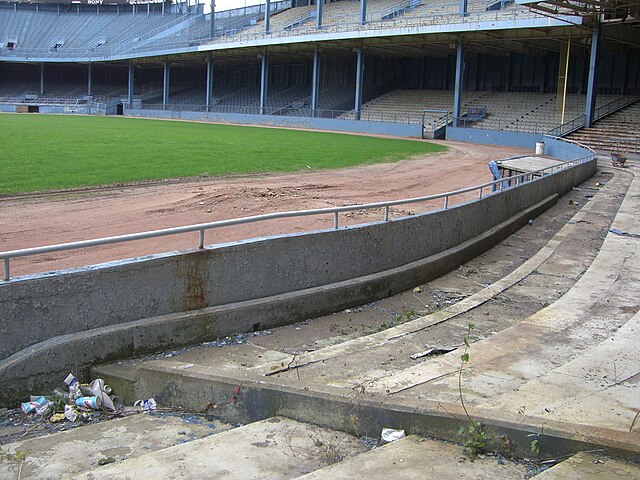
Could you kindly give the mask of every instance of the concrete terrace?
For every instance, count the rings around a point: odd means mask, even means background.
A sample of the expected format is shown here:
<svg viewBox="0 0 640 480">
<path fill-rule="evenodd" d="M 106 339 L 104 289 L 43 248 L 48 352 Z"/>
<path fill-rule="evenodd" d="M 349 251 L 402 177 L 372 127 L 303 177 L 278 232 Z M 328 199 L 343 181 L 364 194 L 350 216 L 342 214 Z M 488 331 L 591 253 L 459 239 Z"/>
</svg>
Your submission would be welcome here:
<svg viewBox="0 0 640 480">
<path fill-rule="evenodd" d="M 640 219 L 637 214 L 640 190 L 636 157 L 626 169 L 613 168 L 602 158 L 596 175 L 559 199 L 557 204 L 494 248 L 447 274 L 404 293 L 327 316 L 250 335 L 247 341 L 223 341 L 94 368 L 93 375 L 104 378 L 128 403 L 135 398 L 156 397 L 162 411 L 155 415 L 137 415 L 18 441 L 2 445 L 3 453 L 29 452 L 22 461 L 8 455 L 0 465 L 1 478 L 174 478 L 367 479 L 371 478 L 504 479 L 640 479 L 640 430 L 638 426 L 640 370 L 634 352 L 640 338 L 640 276 Z M 481 422 L 489 435 L 488 454 L 471 462 L 462 460 L 461 437 L 457 429 L 468 422 L 464 406 L 473 420 Z M 371 437 L 378 437 L 382 428 L 404 429 L 408 437 L 371 450 Z M 461 342 L 471 322 L 475 325 L 470 337 L 470 360 L 460 375 Z M 453 351 L 429 355 L 425 351 L 435 347 Z M 547 463 L 530 464 L 532 456 Z M 180 407 L 200 414 L 179 413 Z"/>
<path fill-rule="evenodd" d="M 200 410 L 209 401 L 226 420 L 248 422 L 278 414 L 339 429 L 370 435 L 385 425 L 405 429 L 410 433 L 457 441 L 459 421 L 466 416 L 460 402 L 460 387 L 468 413 L 495 434 L 508 437 L 509 448 L 526 456 L 532 436 L 539 440 L 541 456 L 568 455 L 578 450 L 596 449 L 637 461 L 640 454 L 640 431 L 635 424 L 640 407 L 640 368 L 634 352 L 640 338 L 640 243 L 640 189 L 639 168 L 634 165 L 625 169 L 601 168 L 614 176 L 600 189 L 587 181 L 576 195 L 589 199 L 557 233 L 515 269 L 487 284 L 478 282 L 447 307 L 381 331 L 338 341 L 329 335 L 319 340 L 312 324 L 278 329 L 289 332 L 257 338 L 246 344 L 215 348 L 202 347 L 173 356 L 98 367 L 95 373 L 137 398 L 153 395 L 164 404 Z M 459 381 L 461 341 L 468 323 L 477 324 L 469 351 L 471 358 Z M 458 348 L 450 353 L 411 359 L 411 355 L 442 344 Z M 451 274 L 417 289 L 444 288 L 451 279 Z M 437 329 L 449 328 L 439 345 Z M 590 254 L 588 246 L 594 244 L 602 246 Z M 514 322 L 506 327 L 499 314 Z M 494 262 L 497 271 L 509 263 Z M 228 403 L 237 391 L 237 402 Z"/>
</svg>

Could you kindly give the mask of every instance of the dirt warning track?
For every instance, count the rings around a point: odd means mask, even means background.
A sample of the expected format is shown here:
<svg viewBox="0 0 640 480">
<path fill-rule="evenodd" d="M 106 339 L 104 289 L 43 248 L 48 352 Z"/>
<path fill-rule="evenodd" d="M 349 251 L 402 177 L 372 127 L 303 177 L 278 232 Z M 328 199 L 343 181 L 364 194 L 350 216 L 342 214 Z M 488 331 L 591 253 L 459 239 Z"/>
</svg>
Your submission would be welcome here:
<svg viewBox="0 0 640 480">
<path fill-rule="evenodd" d="M 318 208 L 405 198 L 446 192 L 490 180 L 487 161 L 529 152 L 528 150 L 506 147 L 444 142 L 449 148 L 449 152 L 418 157 L 396 163 L 371 165 L 340 170 L 307 171 L 290 174 L 264 174 L 176 181 L 163 184 L 133 185 L 0 198 L 0 251 L 62 243 L 274 212 Z M 92 264 L 149 254 L 197 247 L 198 233 L 186 234 L 15 259 L 11 263 L 12 276 Z M 333 218 L 329 215 L 276 220 L 207 231 L 206 244 L 213 244 L 253 237 L 326 228 L 333 226 Z M 383 219 L 379 211 L 356 212 L 339 216 L 341 226 Z M 414 204 L 391 209 L 391 217 L 424 212 L 430 205 Z"/>
</svg>

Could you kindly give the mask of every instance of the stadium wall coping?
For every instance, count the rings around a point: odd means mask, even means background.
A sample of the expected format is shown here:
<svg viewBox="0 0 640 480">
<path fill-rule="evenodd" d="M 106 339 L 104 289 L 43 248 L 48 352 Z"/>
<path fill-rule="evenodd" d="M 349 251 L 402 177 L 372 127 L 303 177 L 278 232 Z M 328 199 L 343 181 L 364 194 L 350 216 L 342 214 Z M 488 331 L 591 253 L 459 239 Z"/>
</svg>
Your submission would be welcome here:
<svg viewBox="0 0 640 480">
<path fill-rule="evenodd" d="M 595 174 L 595 159 L 570 168 L 495 194 L 438 211 L 351 227 L 254 239 L 186 251 L 168 253 L 55 272 L 14 278 L 11 282 L 0 282 L 0 405 L 9 405 L 30 393 L 45 393 L 71 370 L 86 375 L 89 365 L 207 341 L 234 333 L 269 328 L 319 316 L 389 296 L 446 273 L 497 244 L 555 203 L 558 197 Z"/>
<path fill-rule="evenodd" d="M 71 114 L 94 115 L 105 115 L 105 108 L 93 108 L 83 105 L 72 106 L 70 105 L 46 105 L 38 104 L 39 114 Z M 0 104 L 0 112 L 5 113 L 16 113 L 16 104 Z"/>
<path fill-rule="evenodd" d="M 484 144 L 509 146 L 529 148 L 533 148 L 537 142 L 545 142 L 545 155 L 564 160 L 570 160 L 585 155 L 585 149 L 576 144 L 548 137 L 543 134 L 539 134 L 520 132 L 513 132 L 473 128 L 453 127 L 447 127 L 446 136 L 447 140 L 453 140 L 465 142 Z"/>
<path fill-rule="evenodd" d="M 196 121 L 220 122 L 247 125 L 258 125 L 338 131 L 354 133 L 382 134 L 403 137 L 422 137 L 422 126 L 418 124 L 348 120 L 304 117 L 294 117 L 267 115 L 224 113 L 190 112 L 159 110 L 125 109 L 125 116 L 164 119 L 174 119 Z"/>
</svg>

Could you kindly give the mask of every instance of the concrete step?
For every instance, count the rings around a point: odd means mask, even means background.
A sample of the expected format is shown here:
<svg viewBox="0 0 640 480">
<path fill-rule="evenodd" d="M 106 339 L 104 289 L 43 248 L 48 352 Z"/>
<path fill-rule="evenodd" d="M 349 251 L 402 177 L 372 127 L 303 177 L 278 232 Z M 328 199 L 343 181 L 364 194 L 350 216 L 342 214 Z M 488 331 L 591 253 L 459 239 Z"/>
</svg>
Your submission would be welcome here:
<svg viewBox="0 0 640 480">
<path fill-rule="evenodd" d="M 462 457 L 460 447 L 415 436 L 410 436 L 384 446 L 318 470 L 298 478 L 306 480 L 353 480 L 386 479 L 421 480 L 425 479 L 454 480 L 465 478 L 480 480 L 514 480 L 528 478 L 526 466 L 493 457 L 479 458 L 472 462 Z"/>
<path fill-rule="evenodd" d="M 629 480 L 640 480 L 640 465 L 607 458 L 593 453 L 581 452 L 572 457 L 535 476 L 535 480 L 618 480 L 622 479 Z"/>
<path fill-rule="evenodd" d="M 463 290 L 466 280 L 458 273 L 429 284 L 465 292 L 462 299 L 429 314 L 386 328 L 346 338 L 363 323 L 368 306 L 296 326 L 273 330 L 272 335 L 252 338 L 250 343 L 219 348 L 199 347 L 170 357 L 143 360 L 137 365 L 100 366 L 93 373 L 114 385 L 113 376 L 134 379 L 129 388 L 138 397 L 151 394 L 162 403 L 200 410 L 205 402 L 215 402 L 220 408 L 215 412 L 230 421 L 248 423 L 276 413 L 342 428 L 356 414 L 355 432 L 375 432 L 387 425 L 414 433 L 459 441 L 458 426 L 446 412 L 460 413 L 458 376 L 461 351 L 415 360 L 410 356 L 431 346 L 459 344 L 471 321 L 480 340 L 471 346 L 471 361 L 463 376 L 466 403 L 485 424 L 503 428 L 524 457 L 528 454 L 529 435 L 546 422 L 541 447 L 548 455 L 573 454 L 577 430 L 594 442 L 578 448 L 597 448 L 627 441 L 629 425 L 635 413 L 637 385 L 626 377 L 634 374 L 632 359 L 625 352 L 625 330 L 615 334 L 637 311 L 637 256 L 634 238 L 607 235 L 611 217 L 617 215 L 613 227 L 635 235 L 637 225 L 627 198 L 636 199 L 637 185 L 624 197 L 632 182 L 630 173 L 616 173 L 615 180 L 598 189 L 594 180 L 570 193 L 578 200 L 589 199 L 555 235 L 537 246 L 535 254 L 511 272 L 511 245 L 505 245 L 484 263 L 495 272 L 492 283 L 474 282 L 474 290 Z M 565 374 L 576 376 L 571 385 L 585 388 L 560 390 L 552 405 L 565 413 L 563 400 L 598 397 L 598 401 L 581 407 L 589 412 L 606 407 L 613 415 L 600 415 L 604 423 L 595 425 L 594 414 L 582 418 L 547 411 L 545 384 L 521 401 L 518 389 L 536 385 L 536 378 L 555 380 Z M 599 384 L 583 381 L 579 371 L 598 365 L 598 353 L 611 356 L 625 385 L 611 386 L 601 393 Z M 339 342 L 317 343 L 319 339 L 331 340 L 341 329 L 345 331 Z M 408 296 L 419 304 L 424 293 L 410 292 Z M 631 390 L 617 400 L 610 395 L 627 388 Z M 537 219 L 530 232 L 544 224 L 544 218 Z M 514 401 L 499 402 L 500 396 L 513 395 Z M 637 449 L 637 439 L 629 438 L 630 450 Z M 126 367 L 135 370 L 124 375 L 118 372 Z M 238 403 L 228 403 L 234 391 Z M 562 208 L 576 203 L 564 199 Z M 603 237 L 608 237 L 598 254 Z M 509 242 L 518 242 L 516 235 Z"/>
<path fill-rule="evenodd" d="M 178 478 L 268 479 L 273 480 L 295 478 L 346 458 L 365 452 L 368 448 L 355 436 L 280 417 L 273 417 L 218 434 L 198 439 L 186 444 L 177 445 L 141 456 L 96 468 L 73 478 L 96 479 L 128 479 L 143 480 Z"/>
<path fill-rule="evenodd" d="M 215 421 L 203 421 L 201 416 L 177 416 L 161 414 L 138 414 L 128 417 L 87 425 L 80 425 L 72 429 L 53 434 L 8 444 L 2 446 L 2 452 L 11 454 L 28 452 L 22 465 L 16 461 L 0 461 L 0 478 L 48 479 L 74 477 L 98 466 L 100 461 L 115 461 L 120 462 L 191 441 L 230 429 L 230 425 Z"/>
</svg>

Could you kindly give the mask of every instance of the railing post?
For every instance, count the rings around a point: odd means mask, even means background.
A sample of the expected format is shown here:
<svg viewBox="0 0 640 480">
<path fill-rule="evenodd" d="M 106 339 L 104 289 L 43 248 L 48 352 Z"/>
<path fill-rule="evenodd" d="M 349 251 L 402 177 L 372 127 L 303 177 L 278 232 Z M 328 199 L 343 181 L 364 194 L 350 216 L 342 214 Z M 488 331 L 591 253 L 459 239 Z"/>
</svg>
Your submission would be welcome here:
<svg viewBox="0 0 640 480">
<path fill-rule="evenodd" d="M 389 220 L 389 206 L 385 206 L 384 209 L 384 220 L 385 222 Z"/>
<path fill-rule="evenodd" d="M 205 231 L 206 230 L 202 229 L 200 230 L 199 231 L 199 249 L 204 249 L 205 235 Z"/>
<path fill-rule="evenodd" d="M 479 197 L 481 200 L 483 192 L 483 187 L 480 187 L 479 190 Z"/>
<path fill-rule="evenodd" d="M 445 195 L 444 205 L 444 209 L 448 209 L 449 198 L 448 194 L 446 197 Z"/>
<path fill-rule="evenodd" d="M 9 258 L 5 258 L 4 261 L 4 267 L 3 280 L 5 281 L 9 281 L 10 279 L 10 263 L 9 265 L 10 260 Z"/>
<path fill-rule="evenodd" d="M 339 227 L 338 212 L 334 212 L 334 229 L 338 229 Z"/>
</svg>

